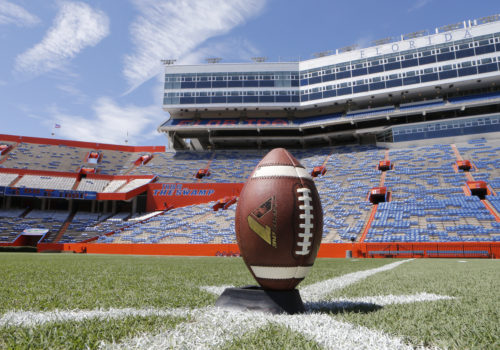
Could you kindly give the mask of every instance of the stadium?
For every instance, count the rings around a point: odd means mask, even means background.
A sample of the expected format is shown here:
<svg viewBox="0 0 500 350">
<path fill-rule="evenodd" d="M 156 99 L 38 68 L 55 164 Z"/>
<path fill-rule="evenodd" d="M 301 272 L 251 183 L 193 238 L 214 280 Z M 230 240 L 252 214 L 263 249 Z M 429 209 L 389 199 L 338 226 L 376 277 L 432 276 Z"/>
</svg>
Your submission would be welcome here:
<svg viewBox="0 0 500 350">
<path fill-rule="evenodd" d="M 32 286 L 27 298 L 12 294 L 7 300 L 25 313 L 14 313 L 5 305 L 0 316 L 0 347 L 71 348 L 89 347 L 122 348 L 347 348 L 496 348 L 500 344 L 498 324 L 498 262 L 500 246 L 500 18 L 495 15 L 376 41 L 366 48 L 349 46 L 299 62 L 268 62 L 260 56 L 247 63 L 223 63 L 214 58 L 208 64 L 182 65 L 166 59 L 163 107 L 171 116 L 157 128 L 168 139 L 168 146 L 132 146 L 2 134 L 0 138 L 0 249 L 7 251 L 35 251 L 48 254 L 0 255 L 5 273 L 20 270 L 20 283 L 31 284 L 32 278 L 48 281 L 44 288 L 64 291 L 56 303 L 38 286 Z M 343 259 L 318 259 L 313 271 L 300 288 L 309 313 L 291 317 L 226 313 L 210 306 L 226 285 L 254 284 L 240 259 L 235 233 L 235 211 L 241 189 L 255 167 L 270 149 L 280 147 L 288 149 L 312 175 L 321 199 L 324 218 L 323 235 L 318 257 Z M 151 263 L 158 255 L 200 257 L 207 258 L 165 258 Z M 161 276 L 177 284 L 156 284 L 154 276 Z M 17 281 L 9 278 L 3 288 L 15 290 Z M 432 280 L 424 273 L 436 269 Z M 52 305 L 61 310 L 49 315 Z M 392 323 L 396 313 L 401 324 Z M 30 331 L 38 326 L 34 339 Z M 66 279 L 56 278 L 67 271 Z M 152 329 L 163 332 L 151 336 Z M 110 325 L 99 325 L 104 318 Z M 240 340 L 241 328 L 247 329 Z"/>
</svg>

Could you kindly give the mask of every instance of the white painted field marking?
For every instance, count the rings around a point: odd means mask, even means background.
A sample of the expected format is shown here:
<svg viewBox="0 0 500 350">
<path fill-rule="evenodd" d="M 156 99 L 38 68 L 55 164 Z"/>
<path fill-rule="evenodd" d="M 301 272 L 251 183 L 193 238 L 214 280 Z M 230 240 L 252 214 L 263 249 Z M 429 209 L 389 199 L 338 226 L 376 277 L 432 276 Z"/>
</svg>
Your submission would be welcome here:
<svg viewBox="0 0 500 350">
<path fill-rule="evenodd" d="M 101 343 L 100 349 L 162 349 L 166 348 L 187 349 L 206 349 L 220 346 L 248 332 L 253 332 L 269 324 L 276 324 L 288 327 L 327 348 L 384 349 L 411 349 L 415 347 L 405 344 L 399 337 L 392 337 L 382 332 L 335 320 L 328 315 L 311 311 L 323 308 L 339 308 L 369 304 L 380 305 L 449 299 L 452 297 L 423 293 L 414 295 L 365 297 L 351 300 L 327 301 L 316 300 L 322 295 L 326 295 L 331 291 L 355 283 L 376 273 L 389 270 L 408 260 L 373 269 L 349 274 L 315 284 L 304 288 L 309 301 L 307 313 L 298 315 L 273 315 L 254 312 L 243 312 L 209 307 L 198 309 L 188 309 L 184 308 L 167 310 L 157 309 L 135 309 L 131 308 L 102 310 L 58 310 L 42 312 L 10 312 L 0 316 L 0 326 L 20 326 L 31 327 L 50 322 L 81 321 L 88 319 L 101 319 L 120 318 L 130 316 L 180 316 L 189 317 L 189 321 L 179 323 L 175 328 L 158 334 L 145 334 L 124 340 L 119 343 Z M 219 294 L 228 286 L 202 287 L 203 290 Z M 316 291 L 320 288 L 325 288 L 322 294 Z"/>
<path fill-rule="evenodd" d="M 337 289 L 340 289 L 369 277 L 377 273 L 390 270 L 406 262 L 413 260 L 414 259 L 409 259 L 385 265 L 381 267 L 352 273 L 319 282 L 300 289 L 300 293 L 304 301 L 317 301 L 333 291 Z M 223 286 L 201 286 L 200 289 L 216 295 L 221 295 L 226 288 L 235 287 L 230 285 Z"/>
<path fill-rule="evenodd" d="M 388 264 L 377 268 L 361 271 L 359 271 L 330 279 L 306 286 L 300 289 L 300 294 L 305 301 L 318 301 L 322 299 L 333 291 L 338 290 L 360 281 L 380 272 L 391 270 L 402 264 L 414 259 L 410 259 L 408 260 L 404 260 Z"/>
<path fill-rule="evenodd" d="M 329 316 L 315 313 L 296 315 L 274 315 L 252 312 L 240 312 L 209 307 L 192 311 L 193 322 L 180 323 L 175 329 L 154 335 L 146 334 L 128 339 L 118 343 L 102 343 L 100 349 L 163 349 L 167 348 L 184 349 L 207 349 L 220 346 L 246 333 L 255 331 L 270 324 L 276 324 L 288 327 L 294 331 L 302 334 L 306 337 L 329 349 L 337 348 L 342 349 L 352 348 L 357 349 L 413 349 L 413 347 L 405 344 L 400 338 L 391 337 L 381 332 L 335 320 Z"/>
<path fill-rule="evenodd" d="M 122 318 L 130 316 L 144 317 L 149 316 L 186 316 L 190 309 L 178 309 L 164 310 L 153 308 L 144 309 L 126 308 L 119 309 L 111 308 L 106 310 L 102 309 L 96 310 L 56 310 L 36 312 L 34 311 L 11 311 L 0 316 L 0 327 L 11 326 L 18 326 L 29 327 L 38 326 L 46 323 L 55 322 L 77 321 L 78 322 L 89 319 L 113 319 Z"/>
<path fill-rule="evenodd" d="M 165 349 L 169 348 L 182 349 L 205 349 L 220 346 L 233 339 L 247 332 L 258 329 L 266 324 L 266 316 L 260 313 L 250 312 L 243 313 L 225 310 L 213 307 L 209 307 L 200 309 L 191 310 L 190 314 L 193 319 L 189 322 L 185 322 L 177 325 L 174 329 L 157 334 L 145 334 L 125 340 L 119 343 L 102 343 L 100 349 Z"/>
<path fill-rule="evenodd" d="M 360 302 L 376 304 L 381 306 L 393 304 L 402 304 L 418 302 L 422 302 L 442 300 L 451 300 L 456 298 L 450 296 L 444 295 L 439 295 L 431 293 L 424 293 L 420 293 L 411 295 L 387 295 L 373 296 L 350 299 L 351 302 Z"/>
<path fill-rule="evenodd" d="M 306 315 L 299 315 L 287 316 L 285 315 L 277 316 L 275 322 L 281 325 L 284 325 L 312 340 L 327 349 L 410 349 L 414 349 L 414 347 L 406 344 L 398 337 L 392 337 L 382 332 L 360 326 L 338 321 L 327 315 L 321 314 L 308 314 Z"/>
</svg>

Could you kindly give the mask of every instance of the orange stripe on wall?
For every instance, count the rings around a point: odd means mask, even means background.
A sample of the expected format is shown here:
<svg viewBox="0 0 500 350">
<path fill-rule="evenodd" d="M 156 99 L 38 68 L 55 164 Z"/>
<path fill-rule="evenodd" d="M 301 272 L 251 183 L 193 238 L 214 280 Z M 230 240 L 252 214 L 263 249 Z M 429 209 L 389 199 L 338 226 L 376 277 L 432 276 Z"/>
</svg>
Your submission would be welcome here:
<svg viewBox="0 0 500 350">
<path fill-rule="evenodd" d="M 239 249 L 237 244 L 99 244 L 75 243 L 73 244 L 41 243 L 37 246 L 39 252 L 46 251 L 69 251 L 77 253 L 104 254 L 143 255 L 195 256 L 216 256 L 224 253 L 230 255 L 239 253 Z M 493 258 L 500 258 L 500 242 L 456 242 L 394 243 L 389 242 L 385 243 L 325 243 L 321 244 L 318 254 L 318 258 L 345 258 L 347 250 L 351 250 L 353 258 L 367 258 L 375 256 L 368 254 L 372 251 L 416 251 L 421 250 L 425 251 L 430 250 L 453 251 L 474 251 L 481 250 L 488 251 Z M 405 255 L 399 255 L 396 257 L 426 257 L 426 254 L 407 254 Z"/>
</svg>

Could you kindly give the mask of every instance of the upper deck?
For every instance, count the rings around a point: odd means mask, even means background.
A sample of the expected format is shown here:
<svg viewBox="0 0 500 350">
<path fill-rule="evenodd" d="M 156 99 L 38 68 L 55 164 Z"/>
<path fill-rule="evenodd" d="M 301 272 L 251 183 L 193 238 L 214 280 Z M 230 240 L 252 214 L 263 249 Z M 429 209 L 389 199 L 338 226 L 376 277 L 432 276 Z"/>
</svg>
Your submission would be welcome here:
<svg viewBox="0 0 500 350">
<path fill-rule="evenodd" d="M 174 118 L 205 118 L 239 116 L 237 111 L 244 111 L 251 117 L 266 111 L 266 117 L 290 116 L 289 110 L 298 111 L 296 117 L 307 116 L 307 110 L 314 114 L 315 109 L 355 102 L 361 105 L 397 95 L 404 103 L 416 95 L 437 89 L 449 89 L 479 83 L 486 85 L 498 80 L 500 68 L 500 28 L 499 15 L 476 20 L 466 21 L 435 29 L 432 33 L 425 31 L 401 36 L 367 48 L 345 48 L 327 56 L 296 62 L 225 63 L 194 65 L 165 65 L 164 109 Z"/>
</svg>

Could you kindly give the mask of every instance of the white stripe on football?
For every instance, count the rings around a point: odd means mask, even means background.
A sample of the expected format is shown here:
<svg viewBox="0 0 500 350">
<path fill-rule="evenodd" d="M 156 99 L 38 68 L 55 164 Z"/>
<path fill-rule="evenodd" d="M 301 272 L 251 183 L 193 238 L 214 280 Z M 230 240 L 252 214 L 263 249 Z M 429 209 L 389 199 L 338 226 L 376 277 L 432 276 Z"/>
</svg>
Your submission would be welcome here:
<svg viewBox="0 0 500 350">
<path fill-rule="evenodd" d="M 252 178 L 271 177 L 284 177 L 303 178 L 307 179 L 312 180 L 311 176 L 304 168 L 291 166 L 279 165 L 275 165 L 271 166 L 263 166 L 258 168 L 253 174 Z"/>
</svg>

